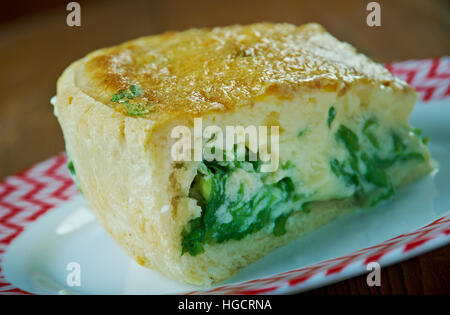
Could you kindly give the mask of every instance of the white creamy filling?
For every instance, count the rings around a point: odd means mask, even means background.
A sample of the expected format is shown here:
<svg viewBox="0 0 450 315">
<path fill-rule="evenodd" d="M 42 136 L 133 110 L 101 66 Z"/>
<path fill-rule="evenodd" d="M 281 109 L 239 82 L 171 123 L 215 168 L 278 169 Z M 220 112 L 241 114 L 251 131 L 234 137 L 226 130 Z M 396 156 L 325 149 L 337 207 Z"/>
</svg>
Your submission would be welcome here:
<svg viewBox="0 0 450 315">
<path fill-rule="evenodd" d="M 329 134 L 327 142 L 329 146 L 325 152 L 315 152 L 310 149 L 315 146 L 304 145 L 305 150 L 294 151 L 289 160 L 295 166 L 288 169 L 279 168 L 276 172 L 264 174 L 246 171 L 242 169 L 236 169 L 228 178 L 225 189 L 227 202 L 220 207 L 216 213 L 217 220 L 222 223 L 229 223 L 234 219 L 228 210 L 229 203 L 235 200 L 242 185 L 244 189 L 243 201 L 246 202 L 252 199 L 259 190 L 263 188 L 264 184 L 270 184 L 275 183 L 286 177 L 292 178 L 296 188 L 296 194 L 300 194 L 304 197 L 295 202 L 291 201 L 282 203 L 271 209 L 271 218 L 275 219 L 281 215 L 300 210 L 304 202 L 347 198 L 353 196 L 355 192 L 355 186 L 350 185 L 333 173 L 330 167 L 330 159 L 335 158 L 342 160 L 348 158 L 349 154 L 342 143 L 335 139 L 336 127 L 331 130 L 326 130 Z M 367 135 L 363 135 L 361 121 L 353 122 L 347 122 L 346 126 L 352 130 L 357 136 L 362 150 L 369 154 L 376 154 L 383 158 L 390 159 L 394 157 L 392 151 L 393 145 L 391 129 L 380 125 L 371 131 L 380 144 L 379 149 L 374 149 L 372 145 L 367 142 Z M 409 151 L 413 151 L 423 153 L 419 138 L 402 131 L 402 137 Z M 256 221 L 257 214 L 266 207 L 267 203 L 261 202 L 251 216 L 246 218 L 243 230 Z M 281 144 L 286 147 L 301 146 L 302 141 L 295 138 Z M 363 175 L 366 171 L 367 167 L 360 159 L 358 166 Z M 369 190 L 376 188 L 372 183 L 367 183 L 365 188 Z M 312 129 L 311 134 L 322 132 Z M 281 160 L 280 165 L 286 162 Z M 335 122 L 337 127 L 340 122 Z"/>
</svg>

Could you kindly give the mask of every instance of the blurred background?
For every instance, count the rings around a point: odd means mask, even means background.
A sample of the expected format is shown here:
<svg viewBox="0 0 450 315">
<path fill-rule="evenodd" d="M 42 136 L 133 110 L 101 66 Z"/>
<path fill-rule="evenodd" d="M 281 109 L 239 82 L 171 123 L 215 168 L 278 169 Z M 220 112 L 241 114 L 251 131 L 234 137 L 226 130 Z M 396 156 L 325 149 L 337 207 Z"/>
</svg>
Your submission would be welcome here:
<svg viewBox="0 0 450 315">
<path fill-rule="evenodd" d="M 450 55 L 450 0 L 377 0 L 381 7 L 381 27 L 369 27 L 366 22 L 368 0 L 179 0 L 137 0 L 133 1 L 103 0 L 80 0 L 81 10 L 81 27 L 69 27 L 66 23 L 68 1 L 54 0 L 17 0 L 13 1 L 3 1 L 0 7 L 0 180 L 64 150 L 64 142 L 49 100 L 55 93 L 56 80 L 70 63 L 95 49 L 115 44 L 141 36 L 155 34 L 168 30 L 181 30 L 193 27 L 206 27 L 267 21 L 293 23 L 298 25 L 313 21 L 320 23 L 335 36 L 356 46 L 360 51 L 381 62 L 385 62 Z M 449 270 L 449 246 L 440 250 L 388 268 L 383 274 L 383 283 L 389 283 L 378 289 L 368 288 L 363 277 L 348 280 L 310 293 L 443 293 L 450 287 L 449 280 L 435 276 Z"/>
</svg>

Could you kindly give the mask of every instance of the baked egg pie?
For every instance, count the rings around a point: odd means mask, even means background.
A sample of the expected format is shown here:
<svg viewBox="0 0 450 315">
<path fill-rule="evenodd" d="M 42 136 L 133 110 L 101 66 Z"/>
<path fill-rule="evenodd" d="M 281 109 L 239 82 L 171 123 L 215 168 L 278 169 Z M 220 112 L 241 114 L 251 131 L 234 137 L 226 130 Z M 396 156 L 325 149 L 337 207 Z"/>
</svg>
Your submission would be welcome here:
<svg viewBox="0 0 450 315">
<path fill-rule="evenodd" d="M 97 50 L 69 66 L 57 82 L 57 95 L 53 101 L 56 115 L 62 128 L 72 169 L 84 196 L 104 229 L 138 263 L 174 279 L 198 285 L 207 285 L 229 278 L 239 269 L 253 262 L 272 250 L 349 212 L 374 206 L 390 198 L 400 186 L 423 176 L 433 170 L 425 143 L 418 130 L 411 127 L 408 120 L 417 97 L 413 88 L 395 77 L 385 68 L 329 34 L 319 24 L 300 25 L 262 23 L 251 25 L 196 29 L 140 38 L 114 47 Z M 171 134 L 178 125 L 193 131 L 195 119 L 200 119 L 203 127 L 215 126 L 223 130 L 228 126 L 264 126 L 278 129 L 277 168 L 269 172 L 261 171 L 265 163 L 257 152 L 244 143 L 245 157 L 253 155 L 257 158 L 244 160 L 210 159 L 175 160 L 171 152 L 178 139 Z M 200 140 L 203 145 L 216 135 Z M 235 154 L 224 149 L 223 155 Z"/>
</svg>

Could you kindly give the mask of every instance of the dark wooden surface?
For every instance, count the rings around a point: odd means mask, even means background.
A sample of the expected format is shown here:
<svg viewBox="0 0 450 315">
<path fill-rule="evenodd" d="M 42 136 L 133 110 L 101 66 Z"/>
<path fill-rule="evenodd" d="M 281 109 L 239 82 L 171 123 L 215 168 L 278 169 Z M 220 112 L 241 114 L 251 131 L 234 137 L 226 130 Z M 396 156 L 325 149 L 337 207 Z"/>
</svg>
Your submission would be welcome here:
<svg viewBox="0 0 450 315">
<path fill-rule="evenodd" d="M 195 27 L 251 23 L 261 21 L 288 22 L 298 24 L 313 21 L 319 22 L 338 38 L 350 42 L 363 52 L 381 62 L 450 55 L 450 2 L 446 0 L 380 0 L 382 27 L 370 27 L 366 26 L 366 4 L 371 1 L 357 0 L 344 1 L 326 0 L 315 0 L 309 1 L 293 0 L 285 1 L 239 0 L 215 1 L 201 0 L 187 1 L 179 0 L 155 1 L 80 1 L 82 10 L 82 27 L 67 27 L 65 6 L 69 1 L 46 0 L 40 6 L 38 1 L 13 1 L 3 4 L 0 16 L 0 179 L 64 150 L 64 144 L 58 124 L 53 115 L 49 100 L 55 93 L 55 81 L 69 63 L 97 48 L 115 44 L 143 35 L 154 34 L 171 29 L 178 30 Z M 308 294 L 411 294 L 450 293 L 450 246 L 443 248 L 399 264 L 382 269 L 382 284 L 380 288 L 369 288 L 366 284 L 365 275 L 309 292 Z"/>
</svg>

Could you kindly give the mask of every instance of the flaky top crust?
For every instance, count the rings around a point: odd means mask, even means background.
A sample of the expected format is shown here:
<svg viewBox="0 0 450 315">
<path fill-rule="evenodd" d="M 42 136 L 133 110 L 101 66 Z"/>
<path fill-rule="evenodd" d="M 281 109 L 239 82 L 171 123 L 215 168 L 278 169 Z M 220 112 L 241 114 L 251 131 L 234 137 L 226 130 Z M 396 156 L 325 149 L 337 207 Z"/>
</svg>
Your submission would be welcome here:
<svg viewBox="0 0 450 315">
<path fill-rule="evenodd" d="M 159 119 L 181 115 L 202 115 L 216 111 L 225 111 L 253 104 L 258 97 L 270 94 L 278 94 L 286 98 L 302 88 L 345 92 L 349 86 L 357 82 L 383 87 L 387 86 L 399 91 L 412 91 L 407 84 L 391 75 L 388 70 L 356 51 L 351 45 L 338 41 L 317 24 L 311 23 L 299 27 L 288 24 L 261 23 L 245 26 L 240 25 L 208 29 L 193 29 L 182 32 L 169 32 L 159 35 L 140 38 L 115 47 L 98 50 L 73 65 L 74 82 L 85 94 L 127 115 L 127 109 L 123 104 L 112 102 L 111 97 L 115 93 L 132 85 L 142 86 L 143 93 L 136 101 L 147 106 L 150 112 L 142 117 L 154 119 Z"/>
</svg>

